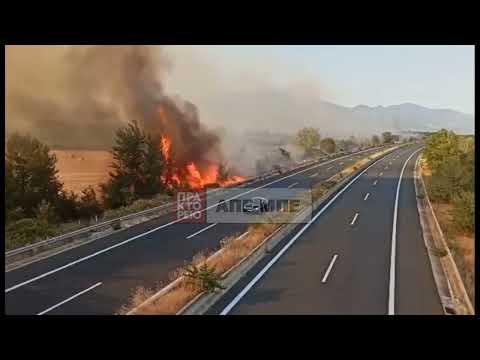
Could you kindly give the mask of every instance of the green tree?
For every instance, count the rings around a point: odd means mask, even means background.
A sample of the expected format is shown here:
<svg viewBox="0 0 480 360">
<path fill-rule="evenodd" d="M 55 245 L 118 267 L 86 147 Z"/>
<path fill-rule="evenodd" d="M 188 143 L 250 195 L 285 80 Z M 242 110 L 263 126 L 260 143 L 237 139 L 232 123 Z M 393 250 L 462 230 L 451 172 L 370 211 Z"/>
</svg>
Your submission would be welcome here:
<svg viewBox="0 0 480 360">
<path fill-rule="evenodd" d="M 84 218 L 88 218 L 100 215 L 103 211 L 102 207 L 100 203 L 97 198 L 96 193 L 93 187 L 90 186 L 82 190 L 78 207 L 78 213 L 79 217 Z"/>
<path fill-rule="evenodd" d="M 332 138 L 328 137 L 321 140 L 320 144 L 320 148 L 324 151 L 330 154 L 334 153 L 336 148 L 336 144 L 334 140 Z"/>
<path fill-rule="evenodd" d="M 165 159 L 162 152 L 161 141 L 155 141 L 140 128 L 137 122 L 133 121 L 125 127 L 118 130 L 116 134 L 115 145 L 112 150 L 114 162 L 113 162 L 109 180 L 106 184 L 101 184 L 102 196 L 105 206 L 111 208 L 128 205 L 138 198 L 151 196 L 159 192 L 162 188 L 161 176 L 165 167 Z"/>
<path fill-rule="evenodd" d="M 382 134 L 383 142 L 384 144 L 388 144 L 392 143 L 394 139 L 392 133 L 390 132 L 383 132 Z"/>
<path fill-rule="evenodd" d="M 426 141 L 426 145 L 425 156 L 432 171 L 436 171 L 440 168 L 447 158 L 459 158 L 461 151 L 460 151 L 458 138 L 453 132 L 443 129 L 429 136 Z"/>
<path fill-rule="evenodd" d="M 372 145 L 375 146 L 379 146 L 381 143 L 381 141 L 378 135 L 373 135 L 371 141 Z"/>
<path fill-rule="evenodd" d="M 29 135 L 22 135 L 18 133 L 14 133 L 7 139 L 5 154 L 5 176 L 6 208 L 9 212 L 20 207 L 24 216 L 29 217 L 35 216 L 38 207 L 43 200 L 51 204 L 55 202 L 62 187 L 62 185 L 57 177 L 56 160 L 55 155 L 50 153 L 49 147 Z"/>
<path fill-rule="evenodd" d="M 78 208 L 78 201 L 77 203 L 78 196 L 72 191 L 68 192 L 68 191 L 61 190 L 55 200 L 54 205 L 55 211 L 57 215 L 57 219 L 64 222 L 72 220 L 77 219 L 79 215 Z"/>
<path fill-rule="evenodd" d="M 454 203 L 453 217 L 454 223 L 458 226 L 460 230 L 469 231 L 474 231 L 474 185 L 475 155 L 474 142 L 472 137 L 467 137 L 459 136 L 452 132 L 443 129 L 430 135 L 426 140 L 425 156 L 432 173 L 428 183 L 432 199 Z"/>
<path fill-rule="evenodd" d="M 347 139 L 343 139 L 338 142 L 338 148 L 339 148 L 343 151 L 345 151 L 349 152 L 354 150 L 358 145 L 357 139 L 353 136 L 351 136 Z"/>
<path fill-rule="evenodd" d="M 135 190 L 136 195 L 140 197 L 150 197 L 164 190 L 164 187 L 161 178 L 161 176 L 164 171 L 166 163 L 161 148 L 161 142 L 153 138 L 148 134 L 145 139 L 145 151 L 143 154 L 143 159 L 141 167 L 141 180 Z"/>
<path fill-rule="evenodd" d="M 296 137 L 296 141 L 297 145 L 301 146 L 304 150 L 307 155 L 312 155 L 315 148 L 319 147 L 320 141 L 320 135 L 318 130 L 312 127 L 305 127 L 298 131 Z"/>
</svg>

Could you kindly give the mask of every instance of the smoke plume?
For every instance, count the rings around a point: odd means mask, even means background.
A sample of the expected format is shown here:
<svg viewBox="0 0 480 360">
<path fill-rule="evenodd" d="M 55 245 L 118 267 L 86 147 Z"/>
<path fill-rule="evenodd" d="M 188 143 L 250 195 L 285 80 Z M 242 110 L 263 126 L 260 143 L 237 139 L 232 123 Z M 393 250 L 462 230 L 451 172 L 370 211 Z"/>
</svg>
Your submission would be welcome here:
<svg viewBox="0 0 480 360">
<path fill-rule="evenodd" d="M 211 161 L 223 162 L 218 136 L 203 126 L 199 119 L 198 112 L 194 105 L 177 97 L 170 97 L 165 94 L 162 78 L 171 66 L 161 47 L 139 46 L 96 46 L 6 46 L 6 124 L 7 134 L 14 131 L 30 132 L 41 140 L 55 148 L 85 149 L 109 149 L 113 143 L 115 131 L 129 121 L 136 120 L 143 124 L 146 129 L 159 137 L 165 135 L 170 139 L 177 166 L 182 167 L 193 161 L 201 168 L 203 163 Z"/>
</svg>

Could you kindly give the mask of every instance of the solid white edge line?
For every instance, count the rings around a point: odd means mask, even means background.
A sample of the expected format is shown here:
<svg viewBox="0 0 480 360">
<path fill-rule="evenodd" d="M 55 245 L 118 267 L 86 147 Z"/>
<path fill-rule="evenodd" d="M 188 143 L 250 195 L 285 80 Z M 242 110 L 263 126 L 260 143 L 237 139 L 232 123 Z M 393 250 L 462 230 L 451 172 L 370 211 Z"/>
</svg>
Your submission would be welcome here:
<svg viewBox="0 0 480 360">
<path fill-rule="evenodd" d="M 187 216 L 170 222 L 140 234 L 116 244 L 98 251 L 57 268 L 15 285 L 5 289 L 5 293 L 6 293 L 43 278 L 87 260 L 101 254 L 140 238 L 159 230 L 179 222 L 188 218 Z M 224 201 L 230 201 L 244 195 L 286 179 L 291 177 L 311 170 L 317 167 L 320 167 L 347 157 L 349 155 L 344 155 L 344 156 L 330 160 L 286 176 L 245 192 L 232 197 Z M 211 205 L 211 206 L 201 210 L 198 212 L 200 213 L 208 210 L 217 205 Z M 373 150 L 368 148 L 367 150 L 363 150 L 357 153 L 358 154 Z M 195 213 L 190 216 L 193 216 Z"/>
<path fill-rule="evenodd" d="M 365 200 L 363 201 L 367 200 L 370 194 L 371 193 L 367 193 L 364 198 L 363 200 Z"/>
<path fill-rule="evenodd" d="M 339 255 L 335 254 L 332 259 L 323 278 L 322 279 L 322 283 L 325 283 L 329 275 L 338 256 Z"/>
<path fill-rule="evenodd" d="M 102 282 L 99 282 L 94 285 L 74 295 L 55 305 L 37 314 L 38 315 L 42 315 L 72 300 L 89 291 L 90 291 L 99 286 L 102 285 Z"/>
<path fill-rule="evenodd" d="M 305 224 L 305 225 L 267 264 L 243 289 L 240 293 L 238 293 L 235 297 L 222 311 L 219 315 L 227 315 L 232 309 L 245 295 L 263 276 L 278 260 L 293 244 L 303 233 L 308 227 L 312 225 L 315 220 L 346 190 L 365 172 L 371 167 L 373 166 L 383 159 L 382 157 L 374 162 L 353 179 L 338 192 L 330 200 L 309 222 Z"/>
<path fill-rule="evenodd" d="M 396 229 L 397 225 L 398 205 L 399 196 L 400 190 L 403 174 L 408 162 L 413 156 L 423 148 L 420 148 L 415 151 L 408 157 L 403 166 L 400 173 L 399 178 L 397 185 L 395 201 L 394 206 L 394 210 L 392 230 L 391 246 L 390 269 L 389 289 L 388 300 L 388 315 L 395 315 L 395 274 L 396 242 Z"/>
<path fill-rule="evenodd" d="M 355 222 L 358 217 L 359 213 L 357 213 L 359 212 L 355 213 L 354 217 L 350 224 L 350 225 L 354 225 Z"/>
<path fill-rule="evenodd" d="M 210 225 L 190 235 L 185 238 L 189 239 L 192 238 L 197 235 L 217 225 L 219 223 L 214 223 Z"/>
</svg>

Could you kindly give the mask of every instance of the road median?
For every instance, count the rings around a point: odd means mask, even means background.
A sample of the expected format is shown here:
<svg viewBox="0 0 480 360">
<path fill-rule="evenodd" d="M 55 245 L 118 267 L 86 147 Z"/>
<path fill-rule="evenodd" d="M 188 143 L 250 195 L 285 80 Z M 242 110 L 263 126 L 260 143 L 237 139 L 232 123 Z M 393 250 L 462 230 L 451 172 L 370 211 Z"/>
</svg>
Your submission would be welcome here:
<svg viewBox="0 0 480 360">
<path fill-rule="evenodd" d="M 119 313 L 131 315 L 158 315 L 162 314 L 193 315 L 203 314 L 212 306 L 252 268 L 284 239 L 289 235 L 297 231 L 298 223 L 307 222 L 302 220 L 311 214 L 304 208 L 291 223 L 283 224 L 263 224 L 250 226 L 246 233 L 225 239 L 222 248 L 210 256 L 205 256 L 199 261 L 194 261 L 193 266 L 197 269 L 204 268 L 206 274 L 215 274 L 216 278 L 209 278 L 210 283 L 217 283 L 211 291 L 205 291 L 199 283 L 191 280 L 180 270 L 176 279 L 165 287 L 156 292 L 150 291 L 140 288 L 133 295 L 130 302 Z M 395 146 L 372 154 L 358 161 L 312 189 L 313 209 L 318 208 L 329 199 L 349 181 L 366 167 L 399 147 Z"/>
</svg>

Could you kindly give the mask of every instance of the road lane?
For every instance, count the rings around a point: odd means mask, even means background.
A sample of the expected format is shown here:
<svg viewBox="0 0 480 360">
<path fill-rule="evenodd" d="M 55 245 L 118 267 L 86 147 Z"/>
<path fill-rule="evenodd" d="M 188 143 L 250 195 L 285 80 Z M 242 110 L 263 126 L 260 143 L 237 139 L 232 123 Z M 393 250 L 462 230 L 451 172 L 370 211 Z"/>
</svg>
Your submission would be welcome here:
<svg viewBox="0 0 480 360">
<path fill-rule="evenodd" d="M 433 276 L 431 265 L 423 237 L 416 202 L 416 196 L 413 176 L 415 163 L 417 156 L 413 157 L 407 165 L 402 183 L 401 195 L 399 199 L 399 209 L 397 229 L 397 253 L 396 272 L 397 276 L 396 283 L 395 313 L 400 314 L 418 315 L 423 314 L 443 314 L 443 308 Z"/>
<path fill-rule="evenodd" d="M 51 306 L 99 281 L 104 282 L 101 287 L 54 310 L 50 313 L 60 313 L 68 308 L 76 314 L 107 314 L 112 313 L 125 303 L 131 290 L 137 286 L 149 287 L 168 278 L 168 273 L 182 265 L 186 261 L 191 259 L 193 255 L 203 250 L 213 250 L 218 248 L 222 239 L 227 236 L 244 232 L 247 225 L 239 224 L 220 224 L 192 239 L 186 239 L 189 235 L 204 228 L 206 224 L 175 224 L 153 232 L 136 241 L 130 242 L 90 259 L 8 292 L 5 299 L 7 313 L 24 314 L 37 313 Z M 73 262 L 138 235 L 174 220 L 174 214 L 169 214 L 147 223 L 137 225 L 113 235 L 59 254 L 5 274 L 6 288 L 14 286 Z M 323 171 L 324 165 L 313 167 L 307 171 L 276 182 L 270 187 L 286 187 L 292 182 L 297 181 L 303 184 L 311 184 L 308 179 L 312 173 L 321 171 L 317 181 L 327 178 L 335 172 Z M 341 160 L 333 160 L 327 164 L 334 164 Z M 96 296 L 97 300 L 93 302 L 89 298 Z"/>
<path fill-rule="evenodd" d="M 230 314 L 387 314 L 393 207 L 399 175 L 404 162 L 417 147 L 400 151 L 400 160 L 386 170 L 373 191 L 371 190 L 372 176 L 385 166 L 388 157 L 378 162 L 368 173 L 373 175 L 363 176 L 331 206 L 271 268 L 231 310 Z M 425 250 L 420 251 L 423 241 L 418 228 L 413 228 L 405 220 L 404 211 L 413 219 L 418 216 L 411 191 L 400 191 L 398 253 L 398 301 L 399 313 L 442 313 Z M 266 260 L 254 269 L 208 313 L 220 313 L 265 265 Z M 335 265 L 335 275 L 325 283 L 321 283 L 324 270 L 331 261 L 333 253 L 340 254 L 342 261 Z M 352 208 L 361 210 L 363 220 L 352 227 L 346 223 L 352 216 Z M 369 190 L 377 201 L 363 201 L 363 195 Z M 413 230 L 416 236 L 410 238 L 409 232 Z M 406 172 L 411 173 L 412 168 L 410 164 Z M 403 268 L 415 268 L 406 272 Z M 274 249 L 272 256 L 279 251 Z"/>
<path fill-rule="evenodd" d="M 318 239 L 318 233 L 312 232 L 317 223 L 313 222 L 307 226 L 298 227 L 292 235 L 288 237 L 271 252 L 271 256 L 267 256 L 236 285 L 209 313 L 228 313 L 228 309 L 247 291 L 246 295 L 239 306 L 241 313 L 245 313 L 264 314 L 275 314 L 279 313 L 292 314 L 305 314 L 316 313 L 315 309 L 317 305 L 312 294 L 316 290 L 321 276 L 318 264 L 325 264 L 329 262 L 328 254 L 338 251 L 337 245 L 340 237 L 346 235 L 346 231 L 341 231 L 333 237 L 327 237 L 324 241 L 331 241 L 333 246 L 326 246 L 324 251 L 319 251 L 315 248 L 323 249 L 324 245 Z M 322 207 L 315 212 L 314 219 L 321 214 L 323 219 L 329 219 L 329 213 L 335 209 L 335 213 L 341 211 L 341 216 L 330 218 L 336 221 L 333 226 L 337 231 L 339 227 L 348 229 L 347 219 L 351 214 L 352 200 L 342 195 L 354 182 L 365 178 L 359 174 Z M 258 285 L 261 289 L 258 295 L 255 290 L 255 282 L 261 280 L 265 287 Z M 293 246 L 283 258 L 278 257 L 288 249 L 289 246 Z M 291 245 L 301 234 L 302 237 L 297 244 Z M 327 206 L 334 201 L 335 205 L 330 208 Z M 379 165 L 373 164 L 367 171 Z M 253 287 L 252 293 L 248 293 L 248 289 Z M 273 264 L 272 273 L 268 270 Z M 242 307 L 247 307 L 246 311 L 242 311 Z M 273 283 L 268 284 L 273 276 Z M 294 285 L 288 281 L 295 281 Z M 237 313 L 234 307 L 233 313 Z"/>
</svg>

